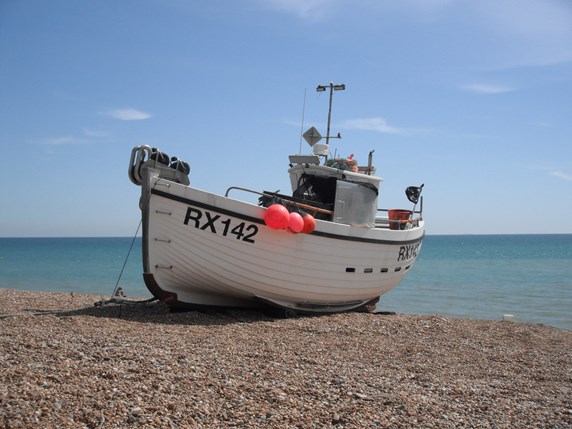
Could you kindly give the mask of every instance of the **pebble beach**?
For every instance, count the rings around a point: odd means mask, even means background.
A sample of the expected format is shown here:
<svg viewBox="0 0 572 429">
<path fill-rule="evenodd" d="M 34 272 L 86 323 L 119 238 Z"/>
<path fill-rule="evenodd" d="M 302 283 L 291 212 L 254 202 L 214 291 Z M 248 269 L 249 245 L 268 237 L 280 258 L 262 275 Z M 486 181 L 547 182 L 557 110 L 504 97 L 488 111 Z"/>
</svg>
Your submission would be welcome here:
<svg viewBox="0 0 572 429">
<path fill-rule="evenodd" d="M 542 325 L 501 321 L 466 320 L 440 316 L 352 313 L 307 317 L 284 318 L 264 312 L 242 310 L 171 312 L 163 303 L 144 303 L 130 299 L 94 306 L 110 297 L 72 293 L 31 292 L 0 289 L 0 428 L 438 428 L 572 428 L 572 331 Z"/>
</svg>

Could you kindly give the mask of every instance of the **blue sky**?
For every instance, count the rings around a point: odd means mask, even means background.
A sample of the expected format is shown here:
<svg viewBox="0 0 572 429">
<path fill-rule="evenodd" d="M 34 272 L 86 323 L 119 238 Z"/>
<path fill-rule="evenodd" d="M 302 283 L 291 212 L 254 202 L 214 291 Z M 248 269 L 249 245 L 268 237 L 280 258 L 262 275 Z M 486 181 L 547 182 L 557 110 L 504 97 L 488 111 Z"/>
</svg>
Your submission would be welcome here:
<svg viewBox="0 0 572 429">
<path fill-rule="evenodd" d="M 345 157 L 353 152 L 362 165 L 373 148 L 377 173 L 384 178 L 380 208 L 410 207 L 403 193 L 406 186 L 424 183 L 424 213 L 429 234 L 527 233 L 572 233 L 572 3 L 567 0 L 399 0 L 269 0 L 157 1 L 5 0 L 0 3 L 0 145 L 2 149 L 0 221 L 0 236 L 131 236 L 139 222 L 139 190 L 126 176 L 131 147 L 147 143 L 190 162 L 192 186 L 221 194 L 230 186 L 289 192 L 288 155 L 299 152 L 303 109 L 305 129 L 315 125 L 325 136 L 328 95 L 315 93 L 316 86 L 334 81 L 348 88 L 335 94 L 331 131 L 344 137 L 333 142 L 331 150 Z"/>
</svg>

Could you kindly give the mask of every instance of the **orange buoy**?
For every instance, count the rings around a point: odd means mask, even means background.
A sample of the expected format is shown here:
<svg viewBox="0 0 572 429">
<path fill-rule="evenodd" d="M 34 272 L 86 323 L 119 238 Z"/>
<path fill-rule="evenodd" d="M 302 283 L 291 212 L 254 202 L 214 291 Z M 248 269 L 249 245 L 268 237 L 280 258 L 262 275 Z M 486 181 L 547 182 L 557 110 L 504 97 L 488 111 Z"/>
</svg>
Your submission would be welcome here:
<svg viewBox="0 0 572 429">
<path fill-rule="evenodd" d="M 269 228 L 278 230 L 283 229 L 288 227 L 290 220 L 289 212 L 283 205 L 279 204 L 274 204 L 268 207 L 264 215 L 264 219 L 265 223 Z"/>
<path fill-rule="evenodd" d="M 304 233 L 309 233 L 313 232 L 316 226 L 316 222 L 315 218 L 311 215 L 307 214 L 303 216 L 303 220 L 304 224 L 302 231 Z"/>
<path fill-rule="evenodd" d="M 289 213 L 289 221 L 287 229 L 286 227 L 287 232 L 294 233 L 298 233 L 302 231 L 304 226 L 304 222 L 302 217 L 299 213 L 295 212 L 291 212 L 293 213 Z"/>
</svg>

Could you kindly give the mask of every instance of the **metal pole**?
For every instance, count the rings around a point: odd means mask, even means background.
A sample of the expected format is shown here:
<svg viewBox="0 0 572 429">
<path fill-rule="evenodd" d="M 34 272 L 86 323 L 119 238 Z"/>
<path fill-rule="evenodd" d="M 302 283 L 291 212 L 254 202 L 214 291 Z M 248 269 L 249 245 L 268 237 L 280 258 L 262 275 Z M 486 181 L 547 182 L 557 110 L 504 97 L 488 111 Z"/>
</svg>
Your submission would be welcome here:
<svg viewBox="0 0 572 429">
<path fill-rule="evenodd" d="M 330 90 L 329 105 L 326 140 L 326 145 L 329 145 L 330 134 L 331 116 L 332 106 L 333 94 L 334 90 L 345 90 L 345 84 L 339 85 L 334 85 L 332 80 L 329 85 Z M 327 86 L 319 85 L 316 89 L 318 92 L 322 92 L 326 91 Z"/>
<path fill-rule="evenodd" d="M 303 108 L 301 124 L 301 130 L 299 146 L 299 154 L 301 154 L 302 146 L 302 142 L 304 130 L 304 118 L 305 114 L 306 94 L 306 89 L 305 87 L 304 93 L 304 97 Z"/>
<path fill-rule="evenodd" d="M 329 145 L 330 132 L 331 114 L 332 106 L 333 90 L 333 86 L 334 88 L 333 82 L 330 82 L 330 88 L 329 107 L 328 117 L 327 128 L 326 141 L 326 145 Z"/>
</svg>

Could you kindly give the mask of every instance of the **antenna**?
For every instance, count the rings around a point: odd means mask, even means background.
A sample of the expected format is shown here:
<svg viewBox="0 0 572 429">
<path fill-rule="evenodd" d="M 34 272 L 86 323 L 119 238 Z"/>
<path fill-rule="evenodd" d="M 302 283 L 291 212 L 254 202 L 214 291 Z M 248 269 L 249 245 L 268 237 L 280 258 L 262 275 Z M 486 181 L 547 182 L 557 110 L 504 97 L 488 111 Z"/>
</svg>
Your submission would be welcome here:
<svg viewBox="0 0 572 429">
<path fill-rule="evenodd" d="M 301 125 L 300 139 L 299 146 L 299 154 L 301 154 L 302 142 L 303 137 L 304 121 L 305 112 L 306 96 L 306 89 L 305 87 L 304 92 L 303 107 Z"/>
</svg>

